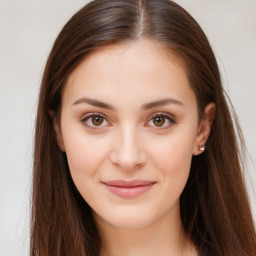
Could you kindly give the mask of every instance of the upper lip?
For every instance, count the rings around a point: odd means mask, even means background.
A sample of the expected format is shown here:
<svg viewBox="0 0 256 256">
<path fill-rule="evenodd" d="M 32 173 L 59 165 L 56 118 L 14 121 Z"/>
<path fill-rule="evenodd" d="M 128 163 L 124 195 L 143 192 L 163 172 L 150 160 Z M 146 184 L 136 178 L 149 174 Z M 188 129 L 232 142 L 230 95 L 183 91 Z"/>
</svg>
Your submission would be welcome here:
<svg viewBox="0 0 256 256">
<path fill-rule="evenodd" d="M 134 180 L 130 181 L 120 180 L 110 180 L 112 181 L 108 181 L 102 182 L 102 183 L 109 186 L 126 187 L 132 187 L 143 186 L 150 185 L 155 183 L 154 181 L 144 180 Z"/>
</svg>

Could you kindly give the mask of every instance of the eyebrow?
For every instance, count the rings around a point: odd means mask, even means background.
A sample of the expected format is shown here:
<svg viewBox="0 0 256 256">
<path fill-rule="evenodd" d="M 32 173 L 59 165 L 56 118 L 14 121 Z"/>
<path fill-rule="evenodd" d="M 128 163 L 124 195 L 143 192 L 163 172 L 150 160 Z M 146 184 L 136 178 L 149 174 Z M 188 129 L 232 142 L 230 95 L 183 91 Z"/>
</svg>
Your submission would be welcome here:
<svg viewBox="0 0 256 256">
<path fill-rule="evenodd" d="M 167 99 L 158 100 L 153 102 L 147 103 L 142 105 L 142 109 L 145 110 L 151 109 L 152 108 L 166 105 L 171 104 L 179 105 L 180 106 L 184 106 L 184 105 L 181 101 L 171 98 L 165 98 Z"/>
<path fill-rule="evenodd" d="M 107 103 L 105 103 L 101 101 L 95 99 L 87 98 L 81 98 L 79 99 L 72 104 L 72 105 L 76 105 L 80 104 L 85 103 L 101 108 L 112 110 L 114 110 L 115 112 L 116 108 L 115 107 Z"/>
<path fill-rule="evenodd" d="M 88 98 L 84 98 L 84 97 L 75 101 L 72 105 L 84 104 L 84 103 L 101 108 L 116 111 L 116 109 L 114 106 L 104 102 L 94 99 Z M 171 104 L 179 105 L 180 106 L 184 106 L 184 105 L 181 101 L 171 98 L 165 98 L 167 99 L 163 99 L 155 101 L 148 103 L 142 105 L 142 110 L 144 110 L 144 111 L 152 108 L 166 105 Z"/>
</svg>

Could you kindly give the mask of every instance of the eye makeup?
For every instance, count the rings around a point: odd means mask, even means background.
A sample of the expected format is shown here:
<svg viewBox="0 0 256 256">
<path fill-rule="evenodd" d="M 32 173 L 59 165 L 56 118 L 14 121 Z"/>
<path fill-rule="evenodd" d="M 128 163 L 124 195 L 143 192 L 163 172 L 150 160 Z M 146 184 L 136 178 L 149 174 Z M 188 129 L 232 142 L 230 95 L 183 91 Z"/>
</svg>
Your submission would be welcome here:
<svg viewBox="0 0 256 256">
<path fill-rule="evenodd" d="M 158 129 L 166 129 L 176 123 L 176 122 L 172 115 L 168 114 L 164 112 L 157 112 L 150 116 L 146 122 L 144 126 L 145 127 L 152 127 Z M 103 114 L 98 112 L 93 112 L 95 113 L 89 113 L 84 116 L 81 120 L 82 123 L 87 127 L 93 129 L 98 129 L 109 126 L 112 126 L 110 122 L 108 120 Z"/>
</svg>

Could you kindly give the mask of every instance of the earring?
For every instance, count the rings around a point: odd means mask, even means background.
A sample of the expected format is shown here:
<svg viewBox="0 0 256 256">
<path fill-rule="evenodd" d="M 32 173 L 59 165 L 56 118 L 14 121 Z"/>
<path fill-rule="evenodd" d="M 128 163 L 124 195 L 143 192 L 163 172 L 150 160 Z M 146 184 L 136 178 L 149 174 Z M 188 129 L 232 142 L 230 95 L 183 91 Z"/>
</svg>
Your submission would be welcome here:
<svg viewBox="0 0 256 256">
<path fill-rule="evenodd" d="M 198 149 L 200 150 L 198 151 L 205 151 L 205 145 L 199 145 Z"/>
</svg>

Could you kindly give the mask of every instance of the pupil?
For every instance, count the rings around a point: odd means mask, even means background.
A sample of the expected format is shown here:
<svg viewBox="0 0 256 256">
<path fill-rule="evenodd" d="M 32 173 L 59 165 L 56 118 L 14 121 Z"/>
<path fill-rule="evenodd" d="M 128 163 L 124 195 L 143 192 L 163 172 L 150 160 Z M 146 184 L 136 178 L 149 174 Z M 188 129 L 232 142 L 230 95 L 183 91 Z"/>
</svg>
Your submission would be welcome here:
<svg viewBox="0 0 256 256">
<path fill-rule="evenodd" d="M 162 126 L 165 122 L 165 118 L 163 117 L 156 117 L 154 120 L 155 125 L 158 126 Z"/>
<path fill-rule="evenodd" d="M 101 125 L 103 121 L 103 118 L 99 116 L 94 116 L 92 120 L 93 124 L 96 125 Z"/>
</svg>

